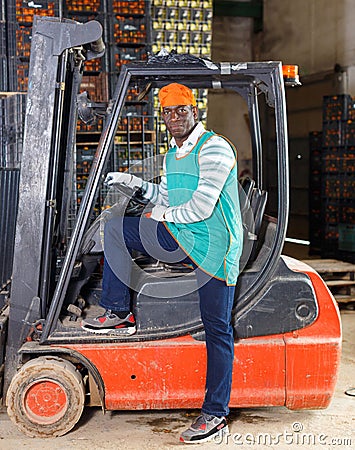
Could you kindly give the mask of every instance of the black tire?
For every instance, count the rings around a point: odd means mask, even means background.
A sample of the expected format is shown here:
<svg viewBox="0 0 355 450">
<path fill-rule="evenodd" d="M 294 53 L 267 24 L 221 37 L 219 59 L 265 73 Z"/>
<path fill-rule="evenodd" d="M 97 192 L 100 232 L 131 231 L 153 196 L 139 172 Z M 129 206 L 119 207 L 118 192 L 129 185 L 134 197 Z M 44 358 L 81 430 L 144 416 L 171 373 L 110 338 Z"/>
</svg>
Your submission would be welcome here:
<svg viewBox="0 0 355 450">
<path fill-rule="evenodd" d="M 30 437 L 54 437 L 63 435 L 73 428 L 81 416 L 84 407 L 85 397 L 85 390 L 82 377 L 71 362 L 56 357 L 44 356 L 29 361 L 16 373 L 9 387 L 7 394 L 7 411 L 10 418 L 19 429 Z"/>
</svg>

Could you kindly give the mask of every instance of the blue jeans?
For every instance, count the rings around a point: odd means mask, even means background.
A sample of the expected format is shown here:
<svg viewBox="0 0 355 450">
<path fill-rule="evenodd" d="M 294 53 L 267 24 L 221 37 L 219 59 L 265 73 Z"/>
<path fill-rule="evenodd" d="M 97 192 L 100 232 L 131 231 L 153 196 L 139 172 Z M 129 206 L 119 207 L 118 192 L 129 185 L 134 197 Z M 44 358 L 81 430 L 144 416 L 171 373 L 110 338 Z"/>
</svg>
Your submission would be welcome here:
<svg viewBox="0 0 355 450">
<path fill-rule="evenodd" d="M 226 416 L 229 412 L 228 404 L 230 397 L 234 351 L 234 339 L 231 315 L 234 299 L 235 286 L 227 286 L 224 281 L 211 277 L 197 267 L 183 251 L 162 223 L 143 217 L 119 217 L 108 221 L 105 226 L 104 239 L 105 256 L 103 278 L 103 290 L 100 305 L 105 308 L 117 311 L 131 311 L 130 298 L 130 280 L 132 268 L 132 251 L 136 250 L 165 262 L 181 262 L 192 264 L 196 269 L 197 282 L 199 287 L 200 311 L 206 337 L 207 359 L 206 390 L 202 412 L 217 416 Z"/>
</svg>

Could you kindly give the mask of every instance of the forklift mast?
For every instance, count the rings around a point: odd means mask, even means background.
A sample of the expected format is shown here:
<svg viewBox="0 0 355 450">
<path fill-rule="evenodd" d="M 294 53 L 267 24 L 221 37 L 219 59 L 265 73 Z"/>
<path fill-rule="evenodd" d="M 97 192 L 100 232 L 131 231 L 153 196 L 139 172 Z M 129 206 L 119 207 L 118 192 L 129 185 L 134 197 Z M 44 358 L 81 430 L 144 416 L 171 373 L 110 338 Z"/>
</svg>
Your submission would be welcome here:
<svg viewBox="0 0 355 450">
<path fill-rule="evenodd" d="M 57 252 L 63 239 L 62 234 L 66 227 L 66 220 L 72 181 L 70 171 L 76 128 L 76 98 L 81 80 L 84 60 L 99 57 L 104 53 L 101 25 L 95 21 L 82 24 L 70 20 L 45 17 L 34 17 L 29 74 L 29 80 L 21 170 L 19 188 L 20 195 L 18 208 L 11 290 L 11 299 L 6 352 L 5 387 L 16 370 L 18 362 L 18 350 L 25 340 L 32 325 L 47 316 Z"/>
</svg>

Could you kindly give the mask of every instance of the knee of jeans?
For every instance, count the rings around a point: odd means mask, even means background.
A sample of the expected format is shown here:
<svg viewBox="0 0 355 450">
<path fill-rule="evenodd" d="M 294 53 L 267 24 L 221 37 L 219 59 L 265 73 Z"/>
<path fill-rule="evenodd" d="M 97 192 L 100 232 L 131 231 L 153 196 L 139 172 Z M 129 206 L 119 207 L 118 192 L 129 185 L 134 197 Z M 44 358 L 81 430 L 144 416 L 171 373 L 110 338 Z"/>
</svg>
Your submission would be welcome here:
<svg viewBox="0 0 355 450">
<path fill-rule="evenodd" d="M 210 333 L 208 332 L 219 334 L 217 333 L 225 334 L 223 333 L 230 334 L 232 327 L 231 320 L 230 318 L 218 316 L 213 313 L 213 311 L 207 312 L 201 311 L 201 318 L 205 328 L 206 333 Z"/>
</svg>

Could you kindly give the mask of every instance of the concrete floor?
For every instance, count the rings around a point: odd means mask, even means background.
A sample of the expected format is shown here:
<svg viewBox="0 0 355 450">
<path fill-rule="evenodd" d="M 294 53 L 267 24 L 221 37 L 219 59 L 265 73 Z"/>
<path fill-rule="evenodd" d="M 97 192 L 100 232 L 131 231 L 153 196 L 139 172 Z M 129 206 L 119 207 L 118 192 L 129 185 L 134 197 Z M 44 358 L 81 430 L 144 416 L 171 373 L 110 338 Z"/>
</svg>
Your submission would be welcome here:
<svg viewBox="0 0 355 450">
<path fill-rule="evenodd" d="M 316 450 L 325 449 L 355 449 L 355 397 L 346 395 L 344 391 L 355 386 L 355 309 L 341 310 L 343 329 L 343 349 L 340 373 L 335 394 L 330 406 L 326 410 L 300 411 L 290 411 L 285 408 L 268 408 L 233 410 L 229 418 L 230 435 L 226 441 L 189 446 L 188 448 L 219 449 L 268 449 L 283 450 L 304 448 Z M 36 439 L 27 437 L 17 430 L 8 417 L 5 409 L 0 409 L 0 449 L 13 450 L 21 448 L 37 450 L 97 449 L 136 450 L 164 450 L 186 447 L 179 442 L 179 435 L 190 423 L 199 411 L 135 412 L 109 412 L 103 415 L 100 409 L 87 408 L 77 426 L 65 436 L 51 439 Z"/>
</svg>

